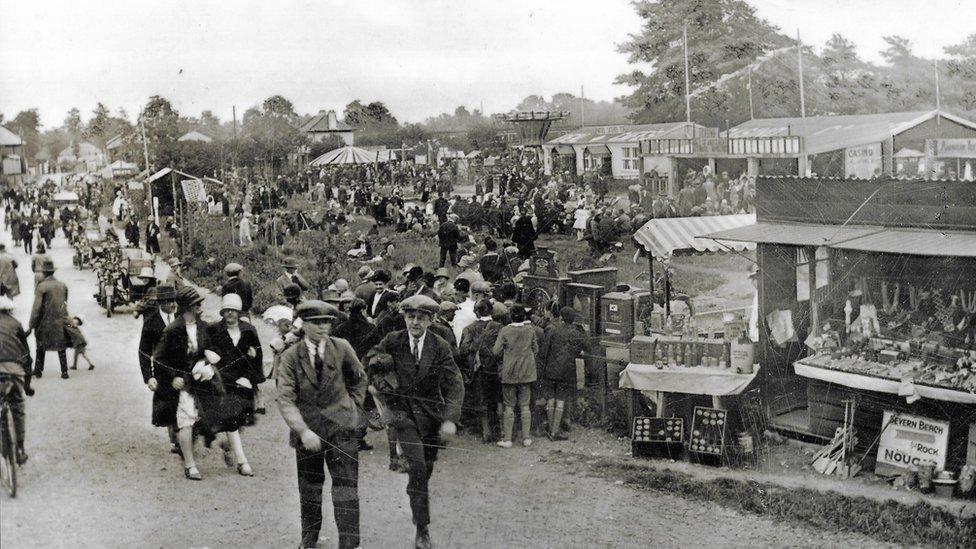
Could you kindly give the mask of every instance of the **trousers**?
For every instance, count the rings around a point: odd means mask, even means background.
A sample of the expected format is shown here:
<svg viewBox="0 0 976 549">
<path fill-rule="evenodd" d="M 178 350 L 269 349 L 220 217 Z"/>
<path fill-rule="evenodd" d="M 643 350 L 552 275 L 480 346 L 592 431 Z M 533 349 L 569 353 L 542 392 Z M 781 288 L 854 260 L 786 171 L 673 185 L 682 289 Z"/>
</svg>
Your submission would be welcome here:
<svg viewBox="0 0 976 549">
<path fill-rule="evenodd" d="M 457 261 L 457 247 L 456 246 L 452 247 L 440 247 L 440 257 L 438 267 L 443 267 L 446 263 L 450 266 L 456 265 Z"/>
<path fill-rule="evenodd" d="M 358 482 L 358 443 L 352 431 L 322 441 L 323 447 L 319 452 L 310 452 L 300 447 L 296 449 L 297 473 L 300 500 L 302 547 L 315 547 L 319 537 L 322 521 L 322 500 L 326 466 L 332 481 L 331 491 L 335 520 L 339 536 L 339 549 L 351 549 L 360 546 Z"/>
<path fill-rule="evenodd" d="M 406 489 L 410 504 L 414 524 L 418 526 L 427 526 L 430 522 L 429 499 L 429 492 L 428 487 L 441 442 L 437 434 L 423 436 L 413 421 L 409 420 L 395 429 L 395 436 L 408 463 L 408 483 Z"/>
<path fill-rule="evenodd" d="M 35 375 L 39 372 L 43 372 L 46 352 L 46 349 L 37 349 L 35 360 L 34 371 Z M 57 350 L 61 371 L 63 374 L 68 372 L 67 364 L 66 349 Z"/>
</svg>

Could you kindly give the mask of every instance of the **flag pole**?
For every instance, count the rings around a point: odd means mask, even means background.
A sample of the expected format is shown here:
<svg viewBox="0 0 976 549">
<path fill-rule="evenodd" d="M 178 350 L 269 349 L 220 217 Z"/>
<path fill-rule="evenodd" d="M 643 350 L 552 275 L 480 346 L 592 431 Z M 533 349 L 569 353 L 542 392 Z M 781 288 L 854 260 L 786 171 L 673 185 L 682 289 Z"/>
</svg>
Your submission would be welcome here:
<svg viewBox="0 0 976 549">
<path fill-rule="evenodd" d="M 754 120 L 754 109 L 752 83 L 752 67 L 750 67 L 748 73 L 748 85 L 747 83 L 749 105 L 750 113 L 750 120 Z"/>
<path fill-rule="evenodd" d="M 804 83 L 802 59 L 802 45 L 800 38 L 799 29 L 797 29 L 797 42 L 798 64 L 799 85 L 800 99 L 801 117 L 805 117 L 805 104 Z"/>
<path fill-rule="evenodd" d="M 937 111 L 941 111 L 940 84 L 938 65 L 938 59 L 934 60 L 935 80 L 936 109 Z M 941 123 L 940 122 L 941 116 L 936 116 L 937 124 Z"/>
<path fill-rule="evenodd" d="M 690 84 L 688 52 L 687 22 L 685 22 L 683 29 L 684 70 L 685 84 L 686 121 L 690 123 L 691 121 L 691 107 Z"/>
</svg>

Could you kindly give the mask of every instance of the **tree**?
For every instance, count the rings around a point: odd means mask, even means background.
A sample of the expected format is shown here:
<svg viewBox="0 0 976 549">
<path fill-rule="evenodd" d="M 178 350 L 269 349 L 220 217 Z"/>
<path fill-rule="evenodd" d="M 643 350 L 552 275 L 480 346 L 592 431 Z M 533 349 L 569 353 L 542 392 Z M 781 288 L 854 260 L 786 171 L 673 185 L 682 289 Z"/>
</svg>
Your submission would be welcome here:
<svg viewBox="0 0 976 549">
<path fill-rule="evenodd" d="M 699 0 L 676 0 L 668 2 L 637 0 L 633 4 L 644 22 L 641 31 L 619 46 L 618 51 L 627 54 L 630 64 L 650 65 L 650 72 L 640 69 L 618 76 L 616 82 L 636 87 L 635 91 L 624 100 L 625 104 L 636 111 L 632 117 L 636 121 L 660 122 L 684 119 L 685 76 L 682 31 L 687 24 L 689 63 L 689 77 L 692 91 L 715 81 L 721 76 L 744 68 L 766 53 L 793 43 L 791 39 L 779 33 L 777 28 L 755 14 L 755 9 L 742 0 L 717 0 L 706 2 Z M 730 116 L 728 112 L 702 112 L 701 104 L 692 106 L 698 110 L 694 119 L 718 125 Z"/>
<path fill-rule="evenodd" d="M 168 100 L 158 95 L 152 95 L 138 117 L 139 124 L 143 126 L 146 136 L 151 165 L 156 169 L 171 166 L 177 166 L 179 161 L 179 148 L 176 141 L 180 136 L 180 119 L 179 114 Z M 131 135 L 128 140 L 134 144 L 138 143 L 141 148 L 141 136 Z"/>
<path fill-rule="evenodd" d="M 39 130 L 40 124 L 38 112 L 36 108 L 32 108 L 18 113 L 7 125 L 8 129 L 19 135 L 24 142 L 25 154 L 27 158 L 34 158 L 40 149 L 40 137 Z"/>
<path fill-rule="evenodd" d="M 73 140 L 77 141 L 82 136 L 82 121 L 79 109 L 77 108 L 71 108 L 68 112 L 64 122 L 64 127 Z"/>
<path fill-rule="evenodd" d="M 948 77 L 945 88 L 944 96 L 948 104 L 957 104 L 967 111 L 976 111 L 976 34 L 972 34 L 963 42 L 959 44 L 945 47 L 944 52 L 951 57 L 945 62 L 945 71 Z"/>
<path fill-rule="evenodd" d="M 295 153 L 297 148 L 307 143 L 307 138 L 297 127 L 299 119 L 290 101 L 278 94 L 264 100 L 260 107 L 252 107 L 245 111 L 242 118 L 242 138 L 232 143 L 232 150 L 239 155 L 239 159 L 243 165 L 252 165 L 257 162 L 271 169 L 272 173 L 278 173 L 287 160 L 289 155 Z"/>
<path fill-rule="evenodd" d="M 84 136 L 88 139 L 94 140 L 100 148 L 104 148 L 107 140 L 114 136 L 107 134 L 110 130 L 111 118 L 108 108 L 102 103 L 98 102 L 92 113 L 92 117 L 89 121 L 84 131 Z"/>
</svg>

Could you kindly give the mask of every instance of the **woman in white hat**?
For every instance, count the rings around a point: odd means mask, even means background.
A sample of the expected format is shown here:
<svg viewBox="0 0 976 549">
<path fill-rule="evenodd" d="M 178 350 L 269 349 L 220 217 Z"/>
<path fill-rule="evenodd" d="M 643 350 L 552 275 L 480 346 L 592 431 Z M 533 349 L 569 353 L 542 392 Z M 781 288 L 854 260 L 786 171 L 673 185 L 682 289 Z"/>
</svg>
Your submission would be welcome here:
<svg viewBox="0 0 976 549">
<path fill-rule="evenodd" d="M 208 342 L 205 352 L 207 360 L 218 372 L 225 394 L 220 400 L 216 413 L 214 430 L 227 432 L 227 443 L 221 443 L 227 466 L 236 466 L 238 473 L 243 476 L 253 476 L 253 472 L 244 453 L 239 428 L 253 421 L 255 389 L 264 381 L 261 344 L 254 326 L 240 320 L 242 305 L 240 296 L 231 293 L 223 296 L 220 312 L 222 319 L 209 327 Z"/>
</svg>

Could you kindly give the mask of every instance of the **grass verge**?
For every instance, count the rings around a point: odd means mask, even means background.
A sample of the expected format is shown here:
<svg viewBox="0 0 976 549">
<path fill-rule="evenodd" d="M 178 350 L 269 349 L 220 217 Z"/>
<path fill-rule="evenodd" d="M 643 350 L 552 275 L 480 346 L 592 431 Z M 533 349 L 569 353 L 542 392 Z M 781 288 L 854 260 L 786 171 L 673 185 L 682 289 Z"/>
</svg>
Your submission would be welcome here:
<svg viewBox="0 0 976 549">
<path fill-rule="evenodd" d="M 909 505 L 890 500 L 881 502 L 860 496 L 849 496 L 835 492 L 800 488 L 787 488 L 771 483 L 751 482 L 727 478 L 699 479 L 689 474 L 611 458 L 594 458 L 579 454 L 565 453 L 561 456 L 567 463 L 584 466 L 598 476 L 648 490 L 654 490 L 695 500 L 708 501 L 742 512 L 832 531 L 860 533 L 881 541 L 905 545 L 920 545 L 946 547 L 976 547 L 976 518 L 963 518 L 925 502 Z"/>
</svg>

